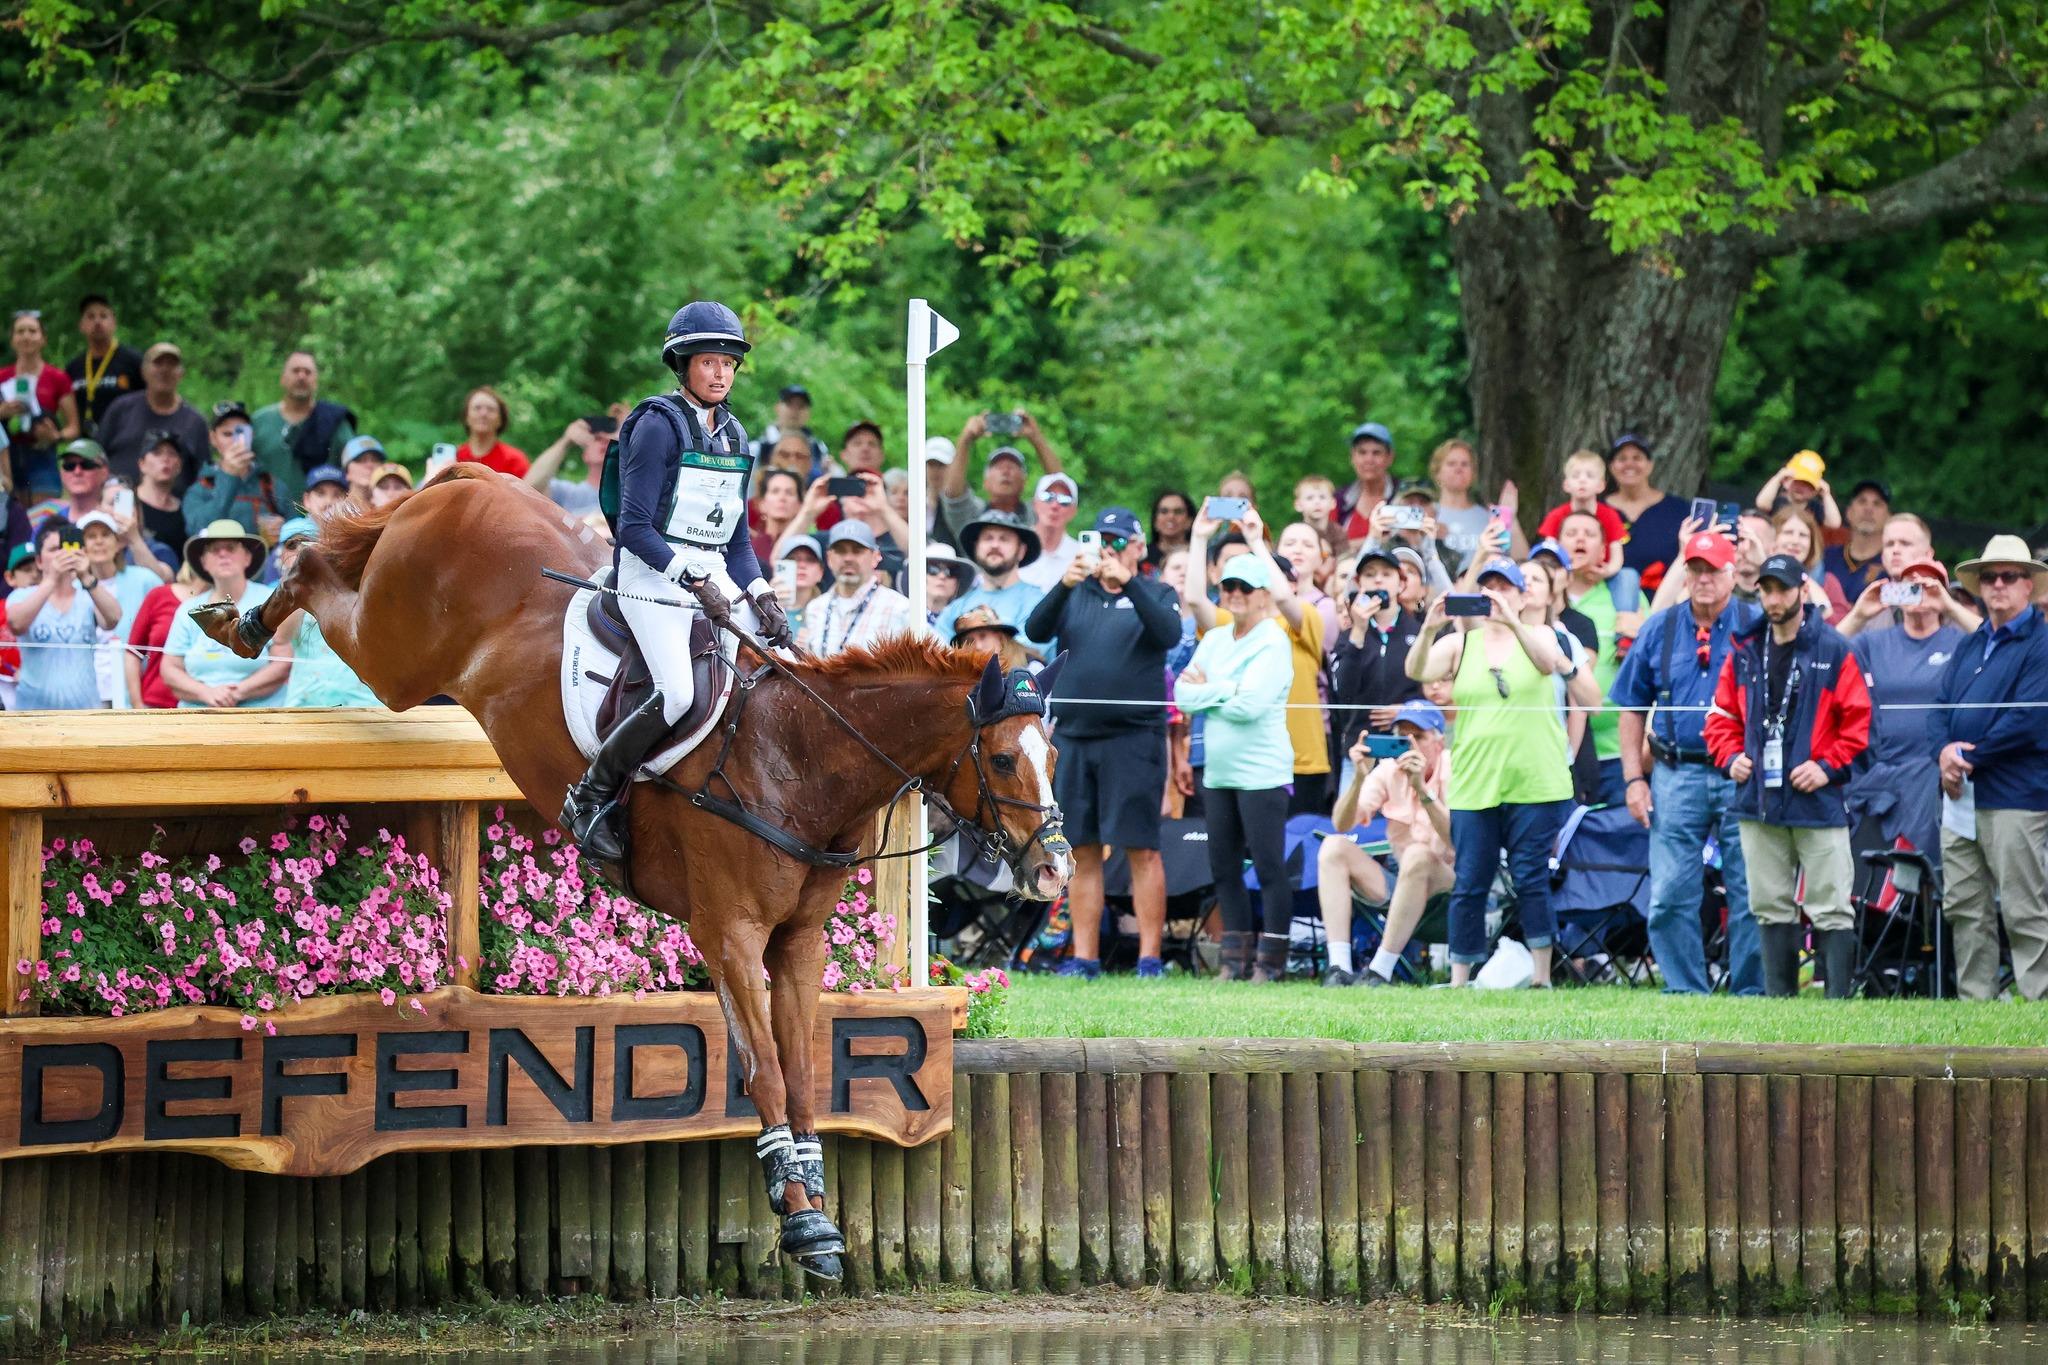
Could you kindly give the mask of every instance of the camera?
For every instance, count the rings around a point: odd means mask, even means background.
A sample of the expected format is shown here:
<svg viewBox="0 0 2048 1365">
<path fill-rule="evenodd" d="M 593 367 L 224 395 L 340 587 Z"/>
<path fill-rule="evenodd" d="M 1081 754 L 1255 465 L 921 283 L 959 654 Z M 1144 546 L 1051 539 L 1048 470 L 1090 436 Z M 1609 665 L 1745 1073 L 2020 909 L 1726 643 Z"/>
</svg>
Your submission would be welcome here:
<svg viewBox="0 0 2048 1365">
<path fill-rule="evenodd" d="M 1922 601 L 1923 593 L 1922 586 L 1916 583 L 1894 583 L 1884 583 L 1879 591 L 1882 605 L 1895 608 L 1918 605 Z"/>
<path fill-rule="evenodd" d="M 1021 432 L 1022 416 L 1019 412 L 985 413 L 983 417 L 985 429 L 990 435 L 1013 436 Z"/>
<path fill-rule="evenodd" d="M 1391 508 L 1390 525 L 1391 530 L 1418 532 L 1423 529 L 1426 517 L 1424 508 L 1410 505 L 1402 505 Z"/>
</svg>

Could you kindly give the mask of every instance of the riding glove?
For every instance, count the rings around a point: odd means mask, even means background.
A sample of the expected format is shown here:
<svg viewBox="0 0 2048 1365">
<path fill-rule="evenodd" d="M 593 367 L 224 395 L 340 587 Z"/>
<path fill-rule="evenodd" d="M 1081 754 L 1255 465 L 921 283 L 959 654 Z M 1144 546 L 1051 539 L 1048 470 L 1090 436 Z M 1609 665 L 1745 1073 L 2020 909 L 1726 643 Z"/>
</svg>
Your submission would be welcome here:
<svg viewBox="0 0 2048 1365">
<path fill-rule="evenodd" d="M 771 589 L 763 585 L 762 589 L 751 594 L 751 600 L 760 623 L 762 639 L 771 647 L 786 649 L 794 647 L 794 636 L 783 608 Z"/>
</svg>

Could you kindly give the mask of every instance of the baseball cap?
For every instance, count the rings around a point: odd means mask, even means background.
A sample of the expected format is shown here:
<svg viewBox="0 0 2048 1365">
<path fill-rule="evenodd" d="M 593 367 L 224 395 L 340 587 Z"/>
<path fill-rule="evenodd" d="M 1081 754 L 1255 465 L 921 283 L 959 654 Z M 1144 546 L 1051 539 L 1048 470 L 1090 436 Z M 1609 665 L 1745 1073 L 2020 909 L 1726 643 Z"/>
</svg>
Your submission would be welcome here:
<svg viewBox="0 0 2048 1365">
<path fill-rule="evenodd" d="M 384 448 L 374 436 L 360 435 L 350 440 L 344 447 L 342 462 L 345 466 L 367 455 L 375 455 L 382 462 L 385 452 Z"/>
<path fill-rule="evenodd" d="M 1807 576 L 1806 569 L 1799 559 L 1788 554 L 1774 554 L 1765 560 L 1758 572 L 1758 582 L 1773 581 L 1785 587 L 1799 587 L 1805 583 Z"/>
<path fill-rule="evenodd" d="M 1533 559 L 1540 555 L 1548 555 L 1561 567 L 1570 568 L 1570 559 L 1568 554 L 1554 537 L 1543 537 L 1530 548 L 1528 558 Z"/>
<path fill-rule="evenodd" d="M 402 464 L 395 462 L 385 462 L 378 467 L 372 480 L 373 486 L 387 478 L 394 477 L 400 478 L 408 489 L 414 487 L 414 480 L 409 470 Z"/>
<path fill-rule="evenodd" d="M 1649 442 L 1641 436 L 1632 432 L 1625 432 L 1613 438 L 1606 456 L 1610 460 L 1625 447 L 1633 445 L 1640 449 L 1647 455 L 1653 456 L 1654 452 Z"/>
<path fill-rule="evenodd" d="M 74 524 L 81 532 L 90 526 L 101 526 L 119 536 L 120 530 L 118 524 L 112 516 L 103 510 L 95 509 L 78 518 Z"/>
<path fill-rule="evenodd" d="M 822 563 L 823 553 L 815 536 L 803 535 L 792 538 L 784 547 L 777 559 L 790 559 L 798 550 L 807 550 Z"/>
<path fill-rule="evenodd" d="M 1027 464 L 1024 455 L 1014 446 L 1004 445 L 993 450 L 988 457 L 985 467 L 991 466 L 999 460 L 1006 458 L 1014 460 L 1021 466 Z"/>
<path fill-rule="evenodd" d="M 1942 564 L 1932 559 L 1916 560 L 1904 566 L 1897 577 L 1901 581 L 1917 576 L 1932 578 L 1945 585 L 1950 581 L 1948 572 Z"/>
<path fill-rule="evenodd" d="M 1442 733 L 1446 725 L 1444 714 L 1438 706 L 1424 698 L 1411 698 L 1400 706 L 1393 720 L 1394 725 L 1406 723 L 1429 732 Z"/>
<path fill-rule="evenodd" d="M 1716 570 L 1727 568 L 1734 560 L 1734 546 L 1727 536 L 1711 531 L 1703 531 L 1694 535 L 1685 545 L 1682 558 L 1688 562 L 1695 560 L 1704 561 Z"/>
<path fill-rule="evenodd" d="M 62 447 L 61 456 L 103 466 L 107 464 L 107 458 L 103 448 L 98 442 L 89 438 L 77 438 Z M 160 431 L 150 433 L 145 451 L 166 440 L 174 440 L 169 433 Z"/>
<path fill-rule="evenodd" d="M 807 388 L 801 384 L 791 384 L 783 386 L 779 391 L 778 397 L 784 400 L 801 399 L 807 402 L 811 401 L 811 395 Z"/>
<path fill-rule="evenodd" d="M 1369 560 L 1383 562 L 1398 567 L 1401 561 L 1397 558 L 1397 550 L 1382 544 L 1373 544 L 1361 550 L 1354 561 L 1353 572 L 1358 573 Z"/>
<path fill-rule="evenodd" d="M 1502 577 L 1519 590 L 1526 589 L 1526 580 L 1519 567 L 1513 560 L 1501 556 L 1486 561 L 1477 574 L 1475 581 L 1483 585 L 1485 579 L 1489 577 Z"/>
<path fill-rule="evenodd" d="M 6 566 L 7 570 L 11 571 L 33 561 L 36 553 L 33 543 L 24 543 L 14 547 L 9 553 Z"/>
<path fill-rule="evenodd" d="M 278 533 L 277 542 L 281 547 L 296 538 L 317 539 L 319 527 L 311 517 L 298 516 L 283 522 Z"/>
<path fill-rule="evenodd" d="M 1796 452 L 1786 464 L 1786 471 L 1793 478 L 1817 485 L 1825 479 L 1826 461 L 1817 452 L 1808 449 Z"/>
<path fill-rule="evenodd" d="M 1891 490 L 1885 482 L 1872 478 L 1865 478 L 1857 482 L 1850 490 L 1848 500 L 1852 501 L 1865 490 L 1875 492 L 1884 502 L 1888 509 L 1892 504 Z"/>
<path fill-rule="evenodd" d="M 1404 545 L 1393 548 L 1392 557 L 1397 566 L 1404 566 L 1412 569 L 1420 576 L 1427 578 L 1426 568 L 1420 553 L 1411 547 Z"/>
<path fill-rule="evenodd" d="M 144 356 L 144 363 L 148 364 L 160 357 L 167 355 L 183 361 L 182 350 L 174 343 L 166 341 L 161 341 L 150 346 Z"/>
<path fill-rule="evenodd" d="M 847 427 L 840 444 L 844 446 L 857 433 L 864 430 L 871 432 L 879 442 L 885 438 L 881 427 L 875 421 L 868 419 L 862 419 Z"/>
<path fill-rule="evenodd" d="M 1035 486 L 1035 498 L 1045 500 L 1049 492 L 1062 488 L 1073 502 L 1078 502 L 1078 486 L 1071 477 L 1063 473 L 1048 473 L 1041 476 Z"/>
<path fill-rule="evenodd" d="M 879 544 L 874 532 L 865 522 L 849 518 L 842 518 L 831 530 L 826 543 L 828 549 L 847 543 L 853 543 L 870 550 L 879 550 Z"/>
<path fill-rule="evenodd" d="M 1136 514 L 1130 509 L 1119 506 L 1110 506 L 1099 511 L 1092 526 L 1095 531 L 1135 539 L 1143 539 L 1143 528 Z"/>
<path fill-rule="evenodd" d="M 1256 554 L 1248 553 L 1234 557 L 1223 570 L 1219 583 L 1238 582 L 1250 590 L 1270 589 L 1272 585 L 1271 573 L 1264 558 Z"/>
<path fill-rule="evenodd" d="M 210 425 L 216 427 L 229 418 L 239 418 L 245 421 L 250 420 L 250 414 L 245 404 L 235 399 L 225 399 L 214 404 L 211 410 Z"/>
<path fill-rule="evenodd" d="M 178 451 L 182 459 L 182 448 L 175 433 L 167 428 L 154 428 L 145 433 L 141 449 L 147 453 L 161 446 L 169 446 Z"/>
<path fill-rule="evenodd" d="M 1439 494 L 1436 485 L 1428 478 L 1416 478 L 1402 481 L 1398 486 L 1394 495 L 1395 502 L 1412 497 L 1422 497 L 1433 503 L 1438 499 Z"/>
<path fill-rule="evenodd" d="M 943 436 L 933 436 L 926 438 L 924 459 L 926 463 L 936 463 L 949 466 L 953 462 L 956 453 L 955 444 L 952 440 Z"/>
<path fill-rule="evenodd" d="M 333 484 L 347 487 L 347 480 L 342 468 L 331 464 L 323 464 L 313 468 L 307 475 L 306 486 L 308 490 L 324 484 Z"/>
<path fill-rule="evenodd" d="M 1355 427 L 1351 434 L 1350 441 L 1354 444 L 1360 440 L 1368 438 L 1377 440 L 1392 449 L 1394 445 L 1392 434 L 1385 425 L 1375 422 L 1364 422 Z"/>
</svg>

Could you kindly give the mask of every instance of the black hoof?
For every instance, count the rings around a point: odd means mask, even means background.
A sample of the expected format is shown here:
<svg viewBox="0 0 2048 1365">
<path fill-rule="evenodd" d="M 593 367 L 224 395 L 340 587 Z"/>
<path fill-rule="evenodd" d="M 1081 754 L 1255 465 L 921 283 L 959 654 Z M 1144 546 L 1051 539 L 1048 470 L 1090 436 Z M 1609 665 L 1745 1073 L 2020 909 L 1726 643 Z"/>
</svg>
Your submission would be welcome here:
<svg viewBox="0 0 2048 1365">
<path fill-rule="evenodd" d="M 815 1253 L 794 1257 L 799 1265 L 808 1275 L 826 1282 L 837 1283 L 843 1279 L 843 1268 L 840 1255 L 831 1253 Z"/>
</svg>

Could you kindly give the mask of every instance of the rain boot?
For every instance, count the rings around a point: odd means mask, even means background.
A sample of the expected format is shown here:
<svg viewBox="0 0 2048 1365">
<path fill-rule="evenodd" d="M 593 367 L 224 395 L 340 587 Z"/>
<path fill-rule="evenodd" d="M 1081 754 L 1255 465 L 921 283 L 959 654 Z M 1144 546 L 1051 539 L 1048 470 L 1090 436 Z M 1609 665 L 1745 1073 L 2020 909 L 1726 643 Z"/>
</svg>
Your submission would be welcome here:
<svg viewBox="0 0 2048 1365">
<path fill-rule="evenodd" d="M 1761 945 L 1761 955 L 1766 996 L 1795 996 L 1798 992 L 1799 944 L 1800 924 L 1759 924 L 1758 929 Z"/>
<path fill-rule="evenodd" d="M 1257 984 L 1282 980 L 1286 974 L 1290 945 L 1290 938 L 1284 934 L 1262 934 L 1258 936 L 1256 965 L 1249 978 Z"/>
<path fill-rule="evenodd" d="M 1818 933 L 1819 949 L 1825 972 L 1826 997 L 1830 999 L 1846 999 L 1854 995 L 1855 957 L 1857 936 L 1854 930 L 1833 930 Z"/>
<path fill-rule="evenodd" d="M 1217 979 L 1227 981 L 1247 979 L 1250 975 L 1257 933 L 1249 931 L 1225 931 L 1222 938 Z"/>
<path fill-rule="evenodd" d="M 586 858 L 608 868 L 623 870 L 628 856 L 623 798 L 635 770 L 668 730 L 660 694 L 656 693 L 621 721 L 604 740 L 584 777 L 567 791 L 558 821 L 569 831 Z"/>
</svg>

